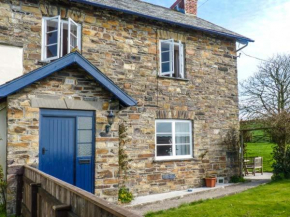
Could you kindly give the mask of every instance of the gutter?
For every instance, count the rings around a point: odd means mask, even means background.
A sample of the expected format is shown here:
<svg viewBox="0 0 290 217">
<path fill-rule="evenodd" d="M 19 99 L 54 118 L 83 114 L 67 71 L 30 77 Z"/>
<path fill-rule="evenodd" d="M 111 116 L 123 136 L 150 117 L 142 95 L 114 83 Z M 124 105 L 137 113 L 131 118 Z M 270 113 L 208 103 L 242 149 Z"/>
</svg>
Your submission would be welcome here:
<svg viewBox="0 0 290 217">
<path fill-rule="evenodd" d="M 206 29 L 189 25 L 184 24 L 167 20 L 143 14 L 142 14 L 128 10 L 118 8 L 111 6 L 104 5 L 96 2 L 93 2 L 85 0 L 68 0 L 71 2 L 83 3 L 84 4 L 102 8 L 107 9 L 109 9 L 121 12 L 128 14 L 134 15 L 145 18 L 162 22 L 179 26 L 190 29 L 197 30 L 210 33 L 219 35 L 235 39 L 238 41 L 249 42 L 254 42 L 254 40 L 248 38 L 237 36 L 231 34 L 220 32 L 214 30 Z"/>
<path fill-rule="evenodd" d="M 245 45 L 237 50 L 236 49 L 236 53 L 242 50 L 248 46 L 248 41 Z"/>
</svg>

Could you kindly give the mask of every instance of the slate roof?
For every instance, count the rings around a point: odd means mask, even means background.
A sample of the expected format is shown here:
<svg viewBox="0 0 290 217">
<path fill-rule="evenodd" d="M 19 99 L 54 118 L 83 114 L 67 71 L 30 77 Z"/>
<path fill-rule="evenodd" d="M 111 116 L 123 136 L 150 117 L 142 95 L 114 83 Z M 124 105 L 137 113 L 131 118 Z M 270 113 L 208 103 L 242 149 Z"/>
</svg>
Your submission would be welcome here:
<svg viewBox="0 0 290 217">
<path fill-rule="evenodd" d="M 141 1 L 137 0 L 71 0 L 69 1 L 77 2 L 103 8 L 110 9 L 150 19 L 163 22 L 177 25 L 183 27 L 207 32 L 232 38 L 236 39 L 237 41 L 244 42 L 255 42 L 249 38 L 231 31 L 202 19 L 195 16 L 189 15 L 184 14 L 170 9 Z"/>
<path fill-rule="evenodd" d="M 114 95 L 118 99 L 119 99 L 121 104 L 125 106 L 133 106 L 137 105 L 137 101 L 131 97 L 120 88 L 97 68 L 87 60 L 83 56 L 77 52 L 73 52 L 50 63 L 49 64 L 23 75 L 0 86 L 0 99 L 4 98 L 22 89 L 23 88 L 50 75 L 53 73 L 73 64 L 76 64 L 82 68 L 94 78 L 98 82 L 106 89 Z"/>
</svg>

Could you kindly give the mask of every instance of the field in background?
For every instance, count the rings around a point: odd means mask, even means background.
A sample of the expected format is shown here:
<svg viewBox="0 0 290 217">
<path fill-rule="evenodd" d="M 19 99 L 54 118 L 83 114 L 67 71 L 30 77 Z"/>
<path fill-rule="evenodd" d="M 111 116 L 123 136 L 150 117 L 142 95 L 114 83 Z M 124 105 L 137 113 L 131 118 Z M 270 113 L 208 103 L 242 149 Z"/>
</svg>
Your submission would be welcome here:
<svg viewBox="0 0 290 217">
<path fill-rule="evenodd" d="M 273 144 L 271 143 L 246 143 L 247 145 L 246 151 L 247 150 L 245 157 L 255 157 L 259 156 L 263 157 L 263 166 L 264 172 L 271 172 L 273 171 L 272 166 L 273 162 L 273 158 L 272 154 L 273 150 Z"/>
</svg>

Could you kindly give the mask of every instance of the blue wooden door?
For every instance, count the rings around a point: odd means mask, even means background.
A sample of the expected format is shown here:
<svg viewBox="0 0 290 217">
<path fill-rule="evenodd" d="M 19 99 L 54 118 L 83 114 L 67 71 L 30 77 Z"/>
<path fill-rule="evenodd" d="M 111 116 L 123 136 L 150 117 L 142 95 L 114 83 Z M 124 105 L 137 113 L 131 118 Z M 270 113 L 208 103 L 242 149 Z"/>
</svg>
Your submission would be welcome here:
<svg viewBox="0 0 290 217">
<path fill-rule="evenodd" d="M 40 170 L 64 181 L 93 193 L 94 189 L 94 134 L 94 112 L 80 111 L 55 110 L 41 109 L 40 132 L 40 149 L 39 166 Z"/>
</svg>

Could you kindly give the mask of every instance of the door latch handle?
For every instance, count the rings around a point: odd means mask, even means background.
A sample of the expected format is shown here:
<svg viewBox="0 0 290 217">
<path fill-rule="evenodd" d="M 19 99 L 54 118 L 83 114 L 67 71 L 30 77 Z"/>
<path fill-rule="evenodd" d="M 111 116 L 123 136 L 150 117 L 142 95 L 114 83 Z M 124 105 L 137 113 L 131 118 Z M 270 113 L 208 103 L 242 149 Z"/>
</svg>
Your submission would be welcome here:
<svg viewBox="0 0 290 217">
<path fill-rule="evenodd" d="M 49 150 L 47 150 L 44 148 L 42 148 L 42 155 L 46 155 L 44 154 Z"/>
</svg>

